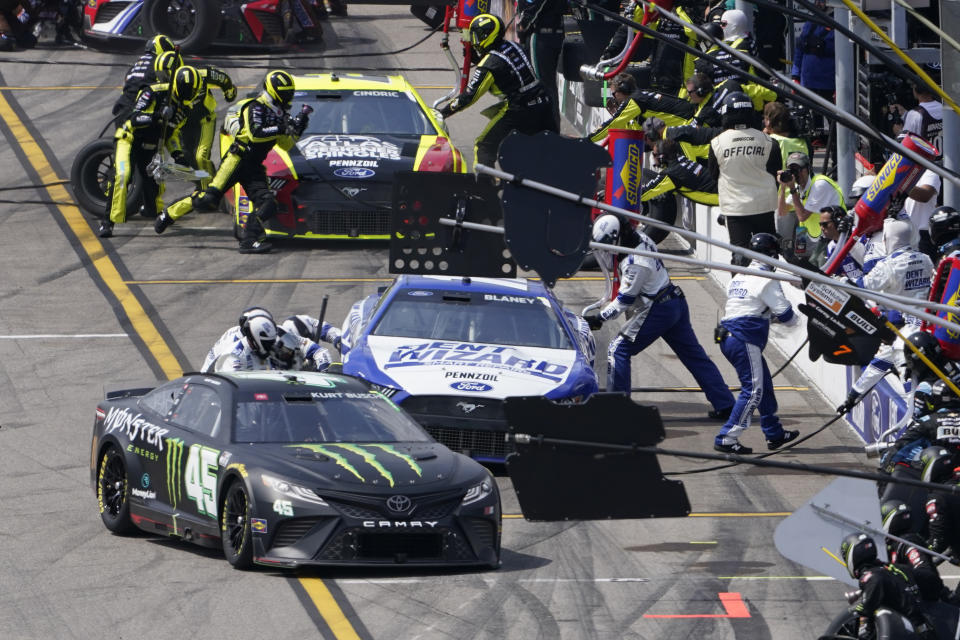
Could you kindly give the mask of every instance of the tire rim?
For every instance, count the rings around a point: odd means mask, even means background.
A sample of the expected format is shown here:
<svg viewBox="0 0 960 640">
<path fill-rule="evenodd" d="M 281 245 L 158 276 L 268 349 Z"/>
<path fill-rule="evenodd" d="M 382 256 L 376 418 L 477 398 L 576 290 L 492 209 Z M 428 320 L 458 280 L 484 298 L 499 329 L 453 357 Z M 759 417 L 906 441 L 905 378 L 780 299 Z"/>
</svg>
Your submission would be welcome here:
<svg viewBox="0 0 960 640">
<path fill-rule="evenodd" d="M 114 519 L 118 516 L 124 504 L 126 493 L 126 475 L 122 459 L 112 451 L 106 455 L 101 467 L 99 484 L 104 512 Z"/>
<path fill-rule="evenodd" d="M 197 22 L 197 10 L 191 0 L 171 0 L 167 3 L 165 21 L 169 31 L 174 40 L 180 40 L 186 38 L 195 31 Z"/>
<path fill-rule="evenodd" d="M 240 555 L 243 551 L 245 533 L 248 508 L 247 497 L 244 490 L 238 486 L 234 486 L 230 491 L 225 501 L 222 518 L 222 528 L 230 548 L 235 555 Z"/>
<path fill-rule="evenodd" d="M 97 164 L 95 180 L 100 193 L 106 197 L 110 187 L 114 174 L 112 155 L 107 155 Z"/>
</svg>

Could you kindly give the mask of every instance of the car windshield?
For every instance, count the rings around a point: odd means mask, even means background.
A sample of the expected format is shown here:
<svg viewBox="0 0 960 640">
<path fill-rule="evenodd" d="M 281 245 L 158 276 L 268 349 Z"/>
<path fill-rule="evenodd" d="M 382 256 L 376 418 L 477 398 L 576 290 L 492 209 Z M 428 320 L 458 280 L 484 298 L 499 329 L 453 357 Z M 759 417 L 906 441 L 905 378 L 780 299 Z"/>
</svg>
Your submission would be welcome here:
<svg viewBox="0 0 960 640">
<path fill-rule="evenodd" d="M 384 396 L 376 392 L 347 392 L 330 389 L 318 391 L 241 393 L 237 406 L 233 438 L 235 442 L 250 443 L 314 443 L 337 442 L 366 443 L 427 442 L 432 439 L 416 422 Z"/>
<path fill-rule="evenodd" d="M 571 342 L 546 298 L 511 294 L 467 293 L 438 290 L 407 289 L 398 292 L 371 333 L 377 336 L 390 336 L 465 342 L 561 349 L 573 349 Z"/>
<path fill-rule="evenodd" d="M 292 114 L 299 113 L 302 104 L 308 104 L 314 109 L 304 135 L 343 134 L 386 134 L 398 136 L 437 135 L 437 131 L 416 100 L 405 92 L 377 90 L 297 92 L 291 110 Z"/>
</svg>

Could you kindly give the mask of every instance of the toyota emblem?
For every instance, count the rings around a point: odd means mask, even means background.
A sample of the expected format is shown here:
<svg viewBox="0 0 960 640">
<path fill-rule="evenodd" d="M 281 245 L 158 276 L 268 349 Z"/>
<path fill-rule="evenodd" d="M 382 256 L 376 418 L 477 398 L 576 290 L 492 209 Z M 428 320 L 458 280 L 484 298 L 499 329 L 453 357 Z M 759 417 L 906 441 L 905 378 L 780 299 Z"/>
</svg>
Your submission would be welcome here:
<svg viewBox="0 0 960 640">
<path fill-rule="evenodd" d="M 401 495 L 395 495 L 387 499 L 386 504 L 389 510 L 396 513 L 404 513 L 410 510 L 412 503 L 408 497 Z"/>
</svg>

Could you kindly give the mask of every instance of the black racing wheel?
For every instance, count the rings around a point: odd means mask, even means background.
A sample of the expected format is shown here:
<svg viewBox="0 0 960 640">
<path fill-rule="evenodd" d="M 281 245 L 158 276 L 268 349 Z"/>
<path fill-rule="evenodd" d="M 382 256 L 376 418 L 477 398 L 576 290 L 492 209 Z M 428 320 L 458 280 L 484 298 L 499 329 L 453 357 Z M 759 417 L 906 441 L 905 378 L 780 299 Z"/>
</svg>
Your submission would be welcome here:
<svg viewBox="0 0 960 640">
<path fill-rule="evenodd" d="M 102 453 L 98 470 L 97 495 L 101 518 L 105 526 L 111 531 L 118 534 L 126 534 L 132 532 L 135 528 L 130 518 L 129 505 L 129 484 L 123 455 L 113 447 L 109 447 Z"/>
<path fill-rule="evenodd" d="M 251 567 L 253 563 L 252 542 L 250 519 L 250 502 L 245 485 L 241 480 L 234 480 L 226 490 L 221 507 L 221 534 L 223 550 L 227 560 L 234 568 L 243 570 Z"/>
<path fill-rule="evenodd" d="M 107 194 L 115 177 L 114 158 L 114 143 L 112 139 L 100 138 L 89 143 L 80 150 L 75 158 L 71 168 L 70 181 L 74 196 L 82 209 L 97 217 L 102 217 L 106 214 Z M 142 176 L 134 171 L 127 189 L 126 208 L 128 215 L 140 208 L 142 197 Z"/>
<path fill-rule="evenodd" d="M 220 30 L 221 20 L 220 3 L 216 0 L 147 0 L 145 9 L 147 27 L 153 33 L 160 33 L 169 36 L 185 53 L 194 53 L 204 49 L 215 40 Z"/>
</svg>

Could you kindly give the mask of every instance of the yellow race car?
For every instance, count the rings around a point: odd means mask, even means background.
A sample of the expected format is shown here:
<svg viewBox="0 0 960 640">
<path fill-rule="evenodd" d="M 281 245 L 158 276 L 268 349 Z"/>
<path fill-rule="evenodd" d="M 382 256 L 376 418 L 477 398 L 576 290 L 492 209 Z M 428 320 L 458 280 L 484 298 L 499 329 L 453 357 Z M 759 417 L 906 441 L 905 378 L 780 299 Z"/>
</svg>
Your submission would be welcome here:
<svg viewBox="0 0 960 640">
<path fill-rule="evenodd" d="M 399 75 L 381 76 L 346 73 L 325 73 L 295 76 L 296 91 L 291 113 L 298 113 L 304 103 L 313 108 L 308 127 L 294 148 L 287 152 L 275 147 L 265 161 L 268 179 L 278 201 L 278 214 L 266 227 L 269 236 L 306 238 L 380 240 L 389 239 L 392 190 L 397 171 L 436 171 L 466 173 L 466 164 L 461 153 L 453 146 L 440 114 L 426 104 L 411 84 Z M 225 195 L 238 230 L 252 209 L 251 202 L 238 184 Z M 232 144 L 232 138 L 222 130 L 220 138 L 221 154 Z"/>
</svg>

